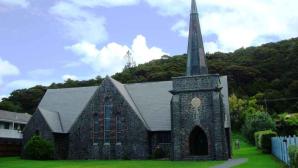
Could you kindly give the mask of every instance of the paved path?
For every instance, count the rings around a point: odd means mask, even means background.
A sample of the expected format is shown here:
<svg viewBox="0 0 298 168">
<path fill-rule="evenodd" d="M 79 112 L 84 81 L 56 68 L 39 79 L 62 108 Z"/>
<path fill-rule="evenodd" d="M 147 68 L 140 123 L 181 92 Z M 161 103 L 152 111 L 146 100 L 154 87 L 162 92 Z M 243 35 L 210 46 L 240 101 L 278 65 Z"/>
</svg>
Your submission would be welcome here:
<svg viewBox="0 0 298 168">
<path fill-rule="evenodd" d="M 239 159 L 231 159 L 220 165 L 212 167 L 210 168 L 231 168 L 231 167 L 239 165 L 248 161 L 248 159 L 246 158 L 241 158 Z"/>
</svg>

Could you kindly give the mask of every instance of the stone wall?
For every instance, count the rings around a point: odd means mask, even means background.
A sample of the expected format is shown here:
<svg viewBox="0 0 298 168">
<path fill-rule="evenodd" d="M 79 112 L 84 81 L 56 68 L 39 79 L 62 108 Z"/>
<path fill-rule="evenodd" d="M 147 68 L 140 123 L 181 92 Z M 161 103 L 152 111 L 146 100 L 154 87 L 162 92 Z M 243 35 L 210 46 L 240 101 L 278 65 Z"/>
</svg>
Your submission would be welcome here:
<svg viewBox="0 0 298 168">
<path fill-rule="evenodd" d="M 171 158 L 174 160 L 191 159 L 198 160 L 202 159 L 215 160 L 223 160 L 228 159 L 228 155 L 227 142 L 225 134 L 224 123 L 225 119 L 223 110 L 221 110 L 221 98 L 219 84 L 219 75 L 203 75 L 199 76 L 196 76 L 173 78 L 173 90 L 172 92 L 173 96 L 171 104 L 172 108 L 172 146 L 172 154 Z M 208 142 L 208 155 L 204 156 L 191 156 L 189 148 L 189 137 L 191 132 L 195 126 L 199 126 L 206 134 Z M 198 98 L 201 100 L 201 104 L 196 110 L 191 103 L 194 98 Z"/>
<path fill-rule="evenodd" d="M 70 138 L 69 153 L 69 159 L 145 159 L 149 157 L 148 133 L 147 129 L 142 122 L 115 87 L 109 78 L 106 78 L 89 103 L 71 130 L 69 137 Z M 104 143 L 104 102 L 108 96 L 112 100 L 113 110 L 111 120 L 111 131 L 110 136 L 111 138 L 110 143 Z M 120 117 L 120 120 L 122 124 L 122 132 L 120 136 L 120 142 L 116 142 L 116 116 Z"/>
<path fill-rule="evenodd" d="M 166 157 L 170 157 L 171 147 L 171 131 L 164 131 L 162 132 L 151 132 L 149 133 L 150 141 L 149 145 L 150 147 L 150 154 L 152 155 L 156 149 L 157 148 L 161 148 L 163 152 L 165 152 Z"/>
<path fill-rule="evenodd" d="M 44 118 L 40 112 L 40 111 L 37 110 L 34 114 L 30 120 L 27 124 L 23 132 L 23 143 L 22 141 L 23 146 L 30 140 L 33 135 L 39 135 L 43 138 L 53 143 L 54 143 L 54 137 L 52 132 Z M 57 156 L 56 152 L 54 155 L 55 159 Z"/>
</svg>

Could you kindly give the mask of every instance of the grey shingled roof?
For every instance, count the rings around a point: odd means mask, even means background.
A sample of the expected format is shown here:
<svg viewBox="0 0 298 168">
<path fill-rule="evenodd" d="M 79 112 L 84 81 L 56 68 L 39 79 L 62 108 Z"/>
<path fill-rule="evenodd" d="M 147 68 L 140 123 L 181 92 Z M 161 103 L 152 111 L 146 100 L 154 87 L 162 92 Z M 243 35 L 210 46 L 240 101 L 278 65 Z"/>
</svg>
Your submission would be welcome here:
<svg viewBox="0 0 298 168">
<path fill-rule="evenodd" d="M 171 109 L 170 104 L 172 96 L 169 92 L 172 88 L 172 81 L 127 84 L 123 84 L 109 77 L 108 78 L 117 89 L 143 123 L 148 130 L 153 131 L 171 131 Z M 38 109 L 46 120 L 53 132 L 62 133 L 67 133 L 75 122 L 86 106 L 89 101 L 95 93 L 98 87 L 86 87 L 84 88 L 54 89 L 49 89 L 46 93 L 39 105 Z M 221 77 L 221 84 L 223 88 L 222 91 L 226 118 L 225 127 L 230 127 L 230 121 L 228 101 L 228 96 L 227 77 Z"/>
<path fill-rule="evenodd" d="M 172 81 L 167 81 L 163 82 L 156 82 L 142 83 L 130 84 L 124 85 L 138 109 L 151 131 L 171 131 L 171 115 L 170 104 L 172 96 L 169 91 L 172 90 Z"/>
<path fill-rule="evenodd" d="M 23 123 L 25 124 L 30 120 L 31 116 L 30 114 L 24 113 L 9 112 L 9 111 L 0 110 L 0 121 L 8 121 L 12 122 Z"/>
<path fill-rule="evenodd" d="M 64 132 L 63 127 L 61 123 L 61 119 L 58 112 L 51 111 L 44 109 L 40 107 L 38 109 L 46 120 L 47 123 L 53 132 L 59 133 L 63 133 Z"/>
<path fill-rule="evenodd" d="M 123 97 L 134 111 L 140 119 L 144 124 L 147 129 L 151 129 L 150 128 L 144 119 L 142 115 L 137 107 L 135 103 L 131 97 L 131 96 L 128 92 L 124 84 L 121 83 L 112 78 L 108 77 L 112 82 L 117 89 Z"/>
<path fill-rule="evenodd" d="M 78 88 L 56 89 L 48 89 L 45 95 L 39 104 L 38 109 L 41 113 L 52 130 L 53 132 L 60 133 L 67 133 L 75 122 L 84 109 L 91 98 L 95 93 L 98 88 L 97 86 L 95 87 L 84 87 Z"/>
</svg>

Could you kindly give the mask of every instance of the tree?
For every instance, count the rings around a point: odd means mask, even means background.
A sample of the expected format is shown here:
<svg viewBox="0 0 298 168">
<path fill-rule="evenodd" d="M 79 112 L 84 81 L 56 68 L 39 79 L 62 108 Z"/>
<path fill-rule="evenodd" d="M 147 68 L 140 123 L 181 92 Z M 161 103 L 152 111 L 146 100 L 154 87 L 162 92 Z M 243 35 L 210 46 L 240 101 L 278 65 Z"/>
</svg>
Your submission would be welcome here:
<svg viewBox="0 0 298 168">
<path fill-rule="evenodd" d="M 275 122 L 274 121 L 268 113 L 259 111 L 246 115 L 246 116 L 244 124 L 242 127 L 242 132 L 251 143 L 254 143 L 255 138 L 254 137 L 255 132 L 269 130 L 275 130 L 276 128 Z"/>
<path fill-rule="evenodd" d="M 235 94 L 232 94 L 229 98 L 230 109 L 231 121 L 232 129 L 237 130 L 239 131 L 245 121 L 246 116 L 250 114 L 252 114 L 258 111 L 264 111 L 263 107 L 257 104 L 257 100 L 253 97 L 246 100 L 239 98 L 237 98 Z"/>
<path fill-rule="evenodd" d="M 0 109 L 8 111 L 17 112 L 21 111 L 21 107 L 20 106 L 15 104 L 11 101 L 9 101 L 5 99 L 1 102 L 0 103 Z"/>
</svg>

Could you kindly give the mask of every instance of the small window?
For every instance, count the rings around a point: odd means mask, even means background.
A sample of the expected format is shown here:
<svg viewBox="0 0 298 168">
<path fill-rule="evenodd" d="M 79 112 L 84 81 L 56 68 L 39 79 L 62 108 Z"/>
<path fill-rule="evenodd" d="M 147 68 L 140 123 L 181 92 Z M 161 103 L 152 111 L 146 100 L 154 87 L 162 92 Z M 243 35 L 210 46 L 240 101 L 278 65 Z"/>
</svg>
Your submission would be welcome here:
<svg viewBox="0 0 298 168">
<path fill-rule="evenodd" d="M 4 129 L 9 129 L 10 124 L 6 122 L 4 124 Z"/>
</svg>

